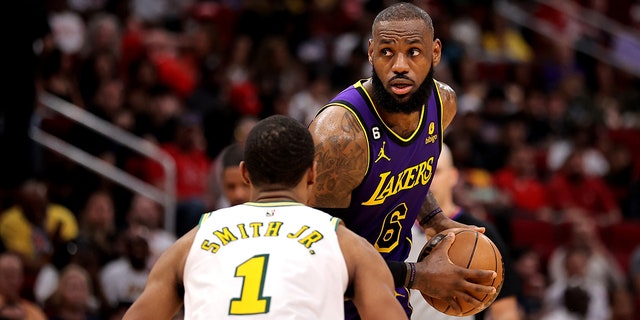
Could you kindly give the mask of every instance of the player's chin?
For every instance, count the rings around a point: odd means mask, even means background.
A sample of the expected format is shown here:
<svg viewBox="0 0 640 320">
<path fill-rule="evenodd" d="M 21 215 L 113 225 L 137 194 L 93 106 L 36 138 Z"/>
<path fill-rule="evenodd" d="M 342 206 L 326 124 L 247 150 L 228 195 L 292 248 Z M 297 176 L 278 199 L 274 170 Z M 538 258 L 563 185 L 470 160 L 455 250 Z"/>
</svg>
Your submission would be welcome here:
<svg viewBox="0 0 640 320">
<path fill-rule="evenodd" d="M 403 104 L 409 101 L 411 97 L 411 93 L 407 93 L 407 94 L 400 95 L 392 94 L 393 97 L 396 103 L 401 104 Z"/>
</svg>

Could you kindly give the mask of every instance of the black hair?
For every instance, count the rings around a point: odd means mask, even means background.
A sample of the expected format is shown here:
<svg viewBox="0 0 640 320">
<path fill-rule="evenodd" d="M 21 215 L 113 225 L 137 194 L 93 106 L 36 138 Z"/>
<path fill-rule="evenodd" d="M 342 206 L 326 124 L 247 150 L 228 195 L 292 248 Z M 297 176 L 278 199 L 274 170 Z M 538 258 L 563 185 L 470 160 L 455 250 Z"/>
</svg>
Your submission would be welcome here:
<svg viewBox="0 0 640 320">
<path fill-rule="evenodd" d="M 230 167 L 234 167 L 239 166 L 240 162 L 244 160 L 244 149 L 242 144 L 238 143 L 234 143 L 224 148 L 222 152 L 221 151 L 222 156 L 221 160 L 222 168 L 225 169 Z"/>
<path fill-rule="evenodd" d="M 572 313 L 579 316 L 581 318 L 586 316 L 588 312 L 591 297 L 587 291 L 579 286 L 568 286 L 563 293 L 563 302 L 567 310 Z"/>
<path fill-rule="evenodd" d="M 258 122 L 248 135 L 245 144 L 245 163 L 252 183 L 256 186 L 263 186 L 270 185 L 277 187 L 290 188 L 299 183 L 306 171 L 313 166 L 315 150 L 313 140 L 309 131 L 302 123 L 290 117 L 282 115 L 274 115 Z"/>
<path fill-rule="evenodd" d="M 375 18 L 372 27 L 372 34 L 375 34 L 374 29 L 379 22 L 386 21 L 399 21 L 422 20 L 433 35 L 434 33 L 433 21 L 428 13 L 419 7 L 413 4 L 404 2 L 400 2 L 392 5 L 381 11 Z"/>
</svg>

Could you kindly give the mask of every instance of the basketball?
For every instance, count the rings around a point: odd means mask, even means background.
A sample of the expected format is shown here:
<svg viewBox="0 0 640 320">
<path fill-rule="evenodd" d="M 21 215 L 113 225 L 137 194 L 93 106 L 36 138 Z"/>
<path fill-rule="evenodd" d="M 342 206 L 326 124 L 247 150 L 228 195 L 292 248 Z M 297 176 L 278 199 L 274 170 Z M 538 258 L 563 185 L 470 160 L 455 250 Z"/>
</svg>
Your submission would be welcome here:
<svg viewBox="0 0 640 320">
<path fill-rule="evenodd" d="M 460 316 L 464 316 L 473 315 L 483 310 L 493 302 L 499 293 L 503 283 L 504 275 L 502 258 L 501 254 L 495 245 L 488 237 L 481 233 L 473 230 L 460 230 L 455 232 L 455 239 L 450 248 L 448 254 L 451 261 L 456 265 L 470 269 L 494 270 L 498 276 L 489 283 L 485 283 L 485 285 L 493 285 L 496 289 L 495 295 L 477 294 L 470 294 L 484 302 L 484 307 L 472 308 L 474 307 L 464 301 L 459 301 L 462 310 L 462 314 L 455 314 L 448 304 L 443 300 L 422 294 L 425 300 L 432 306 L 439 311 L 449 315 Z M 445 231 L 434 236 L 430 240 L 423 248 L 418 258 L 418 262 L 425 258 L 445 236 L 447 232 Z"/>
</svg>

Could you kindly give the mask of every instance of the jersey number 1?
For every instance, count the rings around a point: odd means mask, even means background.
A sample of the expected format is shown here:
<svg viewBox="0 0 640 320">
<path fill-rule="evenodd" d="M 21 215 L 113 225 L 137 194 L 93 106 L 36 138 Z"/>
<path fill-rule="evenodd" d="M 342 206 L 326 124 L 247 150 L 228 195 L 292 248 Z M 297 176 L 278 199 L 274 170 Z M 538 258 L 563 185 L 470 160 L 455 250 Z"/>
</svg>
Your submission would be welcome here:
<svg viewBox="0 0 640 320">
<path fill-rule="evenodd" d="M 270 297 L 263 297 L 263 292 L 265 279 L 269 256 L 267 253 L 260 255 L 255 255 L 241 264 L 236 268 L 235 277 L 242 277 L 244 278 L 240 297 L 231 299 L 229 310 L 229 314 L 234 315 L 244 315 L 268 313 L 270 305 Z"/>
</svg>

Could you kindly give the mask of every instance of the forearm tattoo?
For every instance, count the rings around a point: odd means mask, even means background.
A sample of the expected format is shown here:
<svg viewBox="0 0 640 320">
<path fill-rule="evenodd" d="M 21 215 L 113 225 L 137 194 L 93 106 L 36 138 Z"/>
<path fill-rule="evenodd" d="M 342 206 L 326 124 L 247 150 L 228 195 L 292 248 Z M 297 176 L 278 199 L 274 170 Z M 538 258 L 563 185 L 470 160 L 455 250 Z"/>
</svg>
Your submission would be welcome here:
<svg viewBox="0 0 640 320">
<path fill-rule="evenodd" d="M 418 220 L 423 227 L 433 227 L 434 225 L 439 219 L 435 218 L 441 214 L 442 210 L 440 207 L 431 190 L 429 190 L 421 207 L 421 209 L 418 215 Z"/>
</svg>

